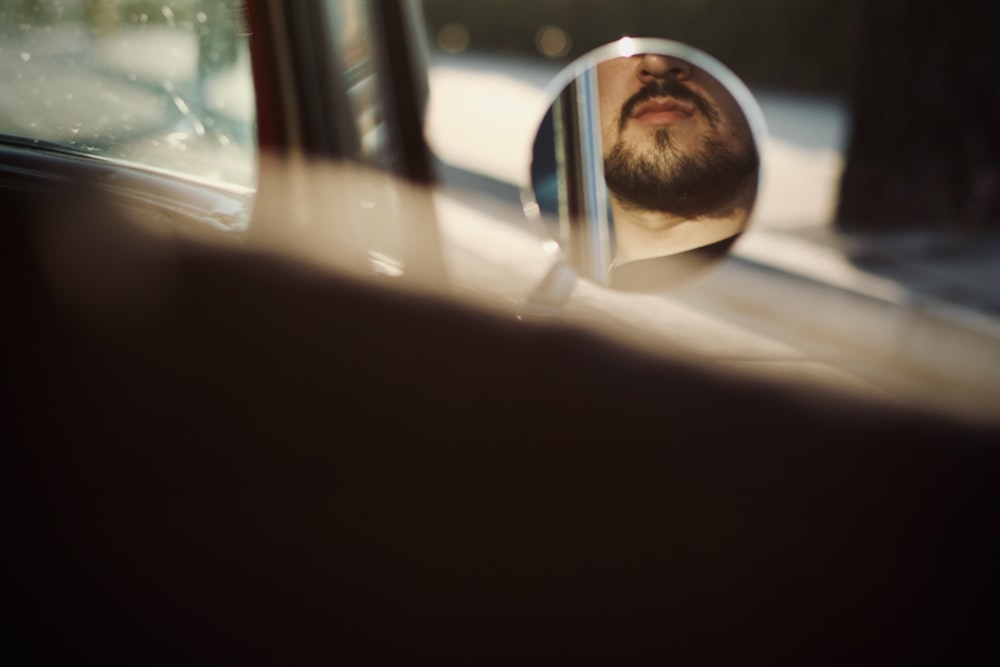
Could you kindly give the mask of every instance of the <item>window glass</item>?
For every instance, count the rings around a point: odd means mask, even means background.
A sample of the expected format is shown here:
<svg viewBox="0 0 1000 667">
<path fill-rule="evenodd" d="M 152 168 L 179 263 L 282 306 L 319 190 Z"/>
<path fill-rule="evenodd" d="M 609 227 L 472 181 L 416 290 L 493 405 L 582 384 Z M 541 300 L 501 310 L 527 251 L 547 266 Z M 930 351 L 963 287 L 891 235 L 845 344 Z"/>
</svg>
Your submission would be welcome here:
<svg viewBox="0 0 1000 667">
<path fill-rule="evenodd" d="M 254 97 L 248 45 L 239 0 L 0 0 L 0 134 L 56 144 L 84 154 L 126 161 L 204 179 L 252 187 L 256 181 Z"/>
</svg>

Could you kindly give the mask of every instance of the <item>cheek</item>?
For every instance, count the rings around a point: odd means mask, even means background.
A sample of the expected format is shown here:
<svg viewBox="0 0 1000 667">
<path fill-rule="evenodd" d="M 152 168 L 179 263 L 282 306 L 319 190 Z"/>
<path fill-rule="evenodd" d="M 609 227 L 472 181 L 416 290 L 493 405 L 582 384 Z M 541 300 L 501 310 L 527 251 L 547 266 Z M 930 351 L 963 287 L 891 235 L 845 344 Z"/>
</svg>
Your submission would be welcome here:
<svg viewBox="0 0 1000 667">
<path fill-rule="evenodd" d="M 614 107 L 602 101 L 599 109 L 601 122 L 603 127 L 612 127 L 616 121 L 616 113 Z"/>
<path fill-rule="evenodd" d="M 742 111 L 736 101 L 727 96 L 720 98 L 718 109 L 727 132 L 726 133 L 741 139 L 746 139 L 750 137 L 750 131 Z"/>
<path fill-rule="evenodd" d="M 730 139 L 731 143 L 743 150 L 752 150 L 754 143 L 752 134 L 748 125 L 741 114 L 733 118 L 728 121 L 726 136 Z"/>
<path fill-rule="evenodd" d="M 603 157 L 606 159 L 610 153 L 620 141 L 620 140 L 616 133 L 605 128 L 602 132 L 602 147 Z"/>
<path fill-rule="evenodd" d="M 619 112 L 608 106 L 603 105 L 600 111 L 601 117 L 601 128 L 603 147 L 606 152 L 612 148 L 614 143 L 618 141 L 618 130 Z"/>
</svg>

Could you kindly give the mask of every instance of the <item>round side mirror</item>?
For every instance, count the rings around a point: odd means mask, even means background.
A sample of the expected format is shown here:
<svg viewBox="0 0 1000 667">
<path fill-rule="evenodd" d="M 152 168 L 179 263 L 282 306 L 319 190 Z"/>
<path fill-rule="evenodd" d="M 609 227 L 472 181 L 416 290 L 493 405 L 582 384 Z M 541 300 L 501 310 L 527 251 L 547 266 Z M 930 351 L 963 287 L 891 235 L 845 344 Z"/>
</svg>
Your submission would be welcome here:
<svg viewBox="0 0 1000 667">
<path fill-rule="evenodd" d="M 673 41 L 648 38 L 624 38 L 583 55 L 557 75 L 549 89 L 552 102 L 535 137 L 529 187 L 522 192 L 526 211 L 556 240 L 566 260 L 580 276 L 613 288 L 635 291 L 659 290 L 684 281 L 726 255 L 748 225 L 758 190 L 760 175 L 759 147 L 766 131 L 762 113 L 750 91 L 730 70 L 706 53 Z"/>
</svg>

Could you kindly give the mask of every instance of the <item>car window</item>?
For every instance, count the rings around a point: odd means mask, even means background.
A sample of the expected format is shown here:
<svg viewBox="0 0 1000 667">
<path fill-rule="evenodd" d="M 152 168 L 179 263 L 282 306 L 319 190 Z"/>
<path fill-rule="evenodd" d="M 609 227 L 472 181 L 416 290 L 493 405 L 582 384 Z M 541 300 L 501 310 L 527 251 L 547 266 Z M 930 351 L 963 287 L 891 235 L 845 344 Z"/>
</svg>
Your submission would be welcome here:
<svg viewBox="0 0 1000 667">
<path fill-rule="evenodd" d="M 0 0 L 0 133 L 10 140 L 27 140 L 87 155 L 134 163 L 195 178 L 253 188 L 256 180 L 254 95 L 247 37 L 238 0 Z"/>
</svg>

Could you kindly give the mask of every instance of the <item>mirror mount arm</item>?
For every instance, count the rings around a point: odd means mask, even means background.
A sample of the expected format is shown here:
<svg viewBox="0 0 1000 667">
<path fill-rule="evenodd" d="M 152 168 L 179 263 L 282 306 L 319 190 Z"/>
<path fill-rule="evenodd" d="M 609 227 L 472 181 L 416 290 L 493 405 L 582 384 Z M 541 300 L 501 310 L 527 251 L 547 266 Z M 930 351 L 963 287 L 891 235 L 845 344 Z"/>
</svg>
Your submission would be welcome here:
<svg viewBox="0 0 1000 667">
<path fill-rule="evenodd" d="M 518 319 L 523 319 L 553 316 L 558 316 L 564 308 L 577 284 L 577 275 L 563 257 L 559 256 L 536 287 L 529 293 L 525 300 L 518 308 Z"/>
</svg>

